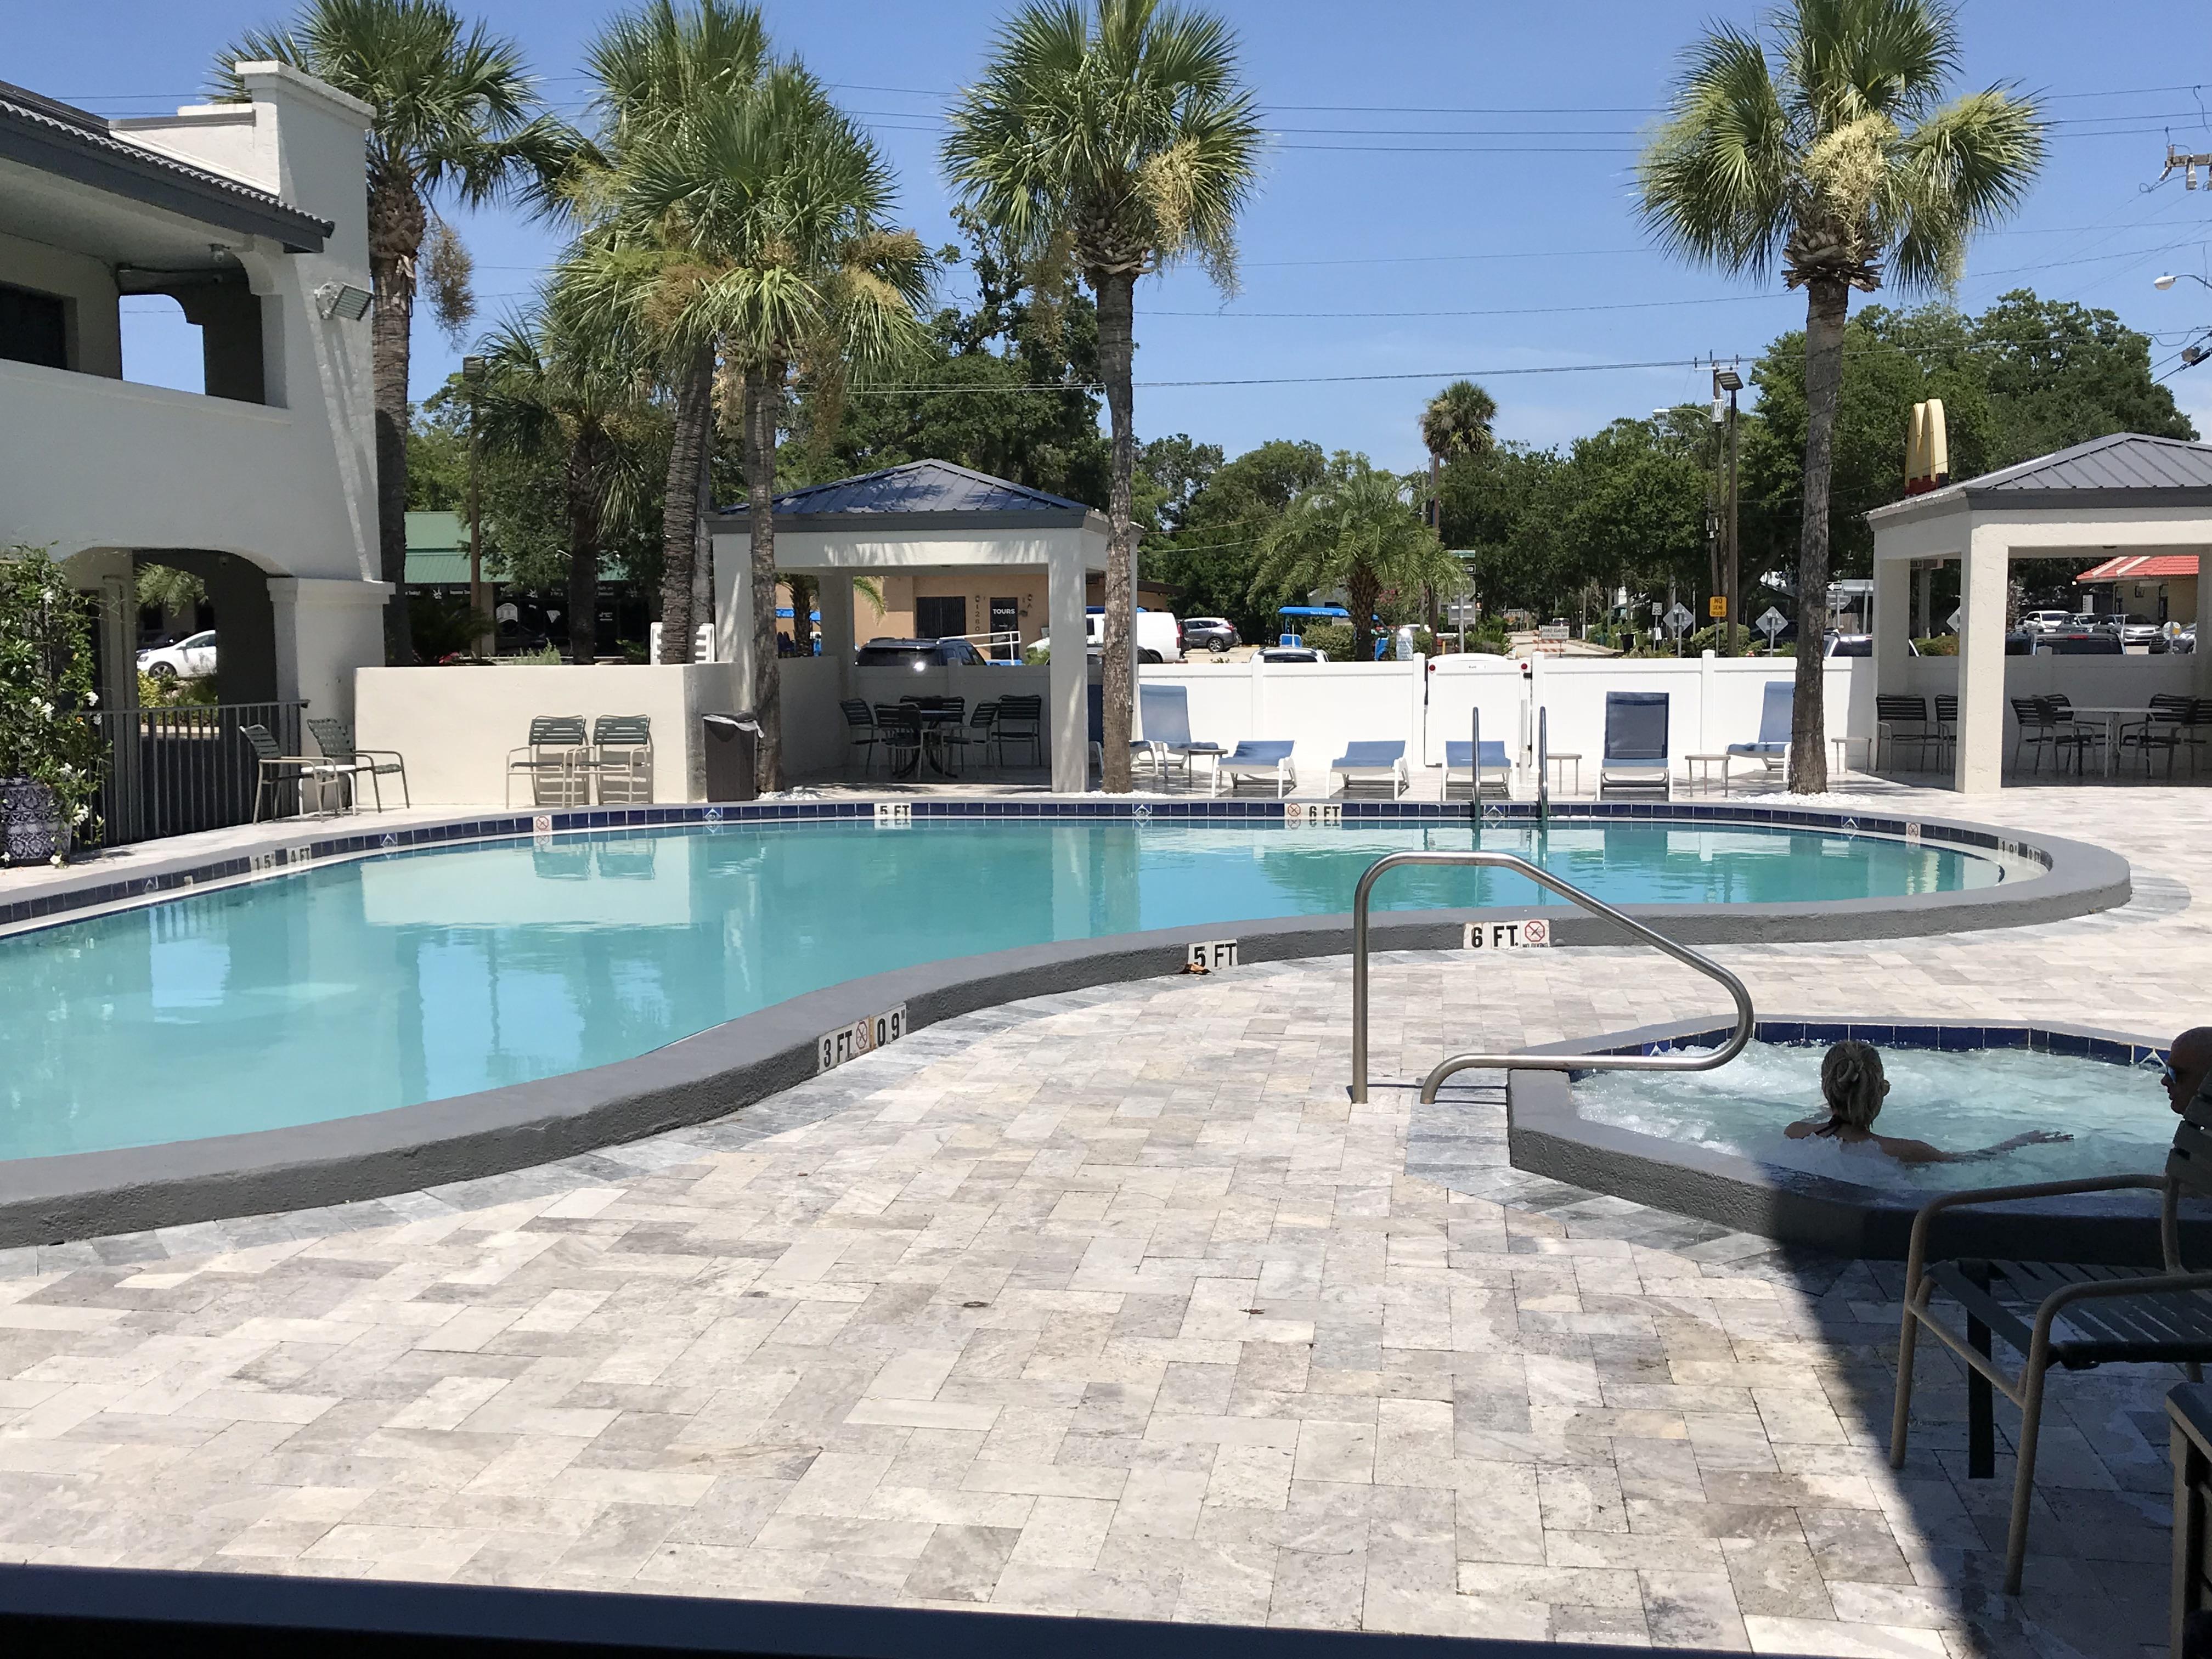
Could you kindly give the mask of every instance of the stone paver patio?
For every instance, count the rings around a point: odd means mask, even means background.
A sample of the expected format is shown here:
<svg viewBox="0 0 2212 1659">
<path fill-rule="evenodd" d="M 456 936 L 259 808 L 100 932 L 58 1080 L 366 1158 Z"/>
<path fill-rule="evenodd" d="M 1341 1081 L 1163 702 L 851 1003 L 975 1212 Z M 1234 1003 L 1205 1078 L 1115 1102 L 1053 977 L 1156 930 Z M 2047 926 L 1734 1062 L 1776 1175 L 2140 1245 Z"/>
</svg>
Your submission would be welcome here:
<svg viewBox="0 0 2212 1659">
<path fill-rule="evenodd" d="M 717 1124 L 512 1176 L 362 1205 L 0 1255 L 0 1559 L 1018 1608 L 1824 1654 L 2145 1655 L 2163 1650 L 2168 1520 L 2160 1369 L 2062 1376 L 2052 1387 L 2026 1596 L 1998 1594 L 2008 1463 L 1990 1483 L 1964 1478 L 1963 1384 L 1939 1362 L 1923 1373 L 1912 1461 L 1900 1477 L 1884 1455 L 1899 1289 L 1896 1269 L 1777 1253 L 1766 1243 L 1512 1171 L 1498 1091 L 1476 1086 L 1424 1109 L 1401 1084 L 1346 1103 L 1347 964 L 1337 958 L 1045 998 L 948 1023 Z M 2206 1018 L 2212 922 L 2189 898 L 2212 875 L 2192 790 L 2008 792 L 1990 817 L 2112 845 L 2137 861 L 2138 897 L 2122 912 L 2045 927 L 1911 940 L 1724 951 L 1768 1014 L 2042 1015 L 2163 1035 Z M 1377 1075 L 1408 1079 L 1450 1046 L 1543 1042 L 1712 1009 L 1711 985 L 1644 951 L 1382 957 L 1376 973 Z M 1956 796 L 1911 795 L 1926 811 L 1961 815 Z"/>
</svg>

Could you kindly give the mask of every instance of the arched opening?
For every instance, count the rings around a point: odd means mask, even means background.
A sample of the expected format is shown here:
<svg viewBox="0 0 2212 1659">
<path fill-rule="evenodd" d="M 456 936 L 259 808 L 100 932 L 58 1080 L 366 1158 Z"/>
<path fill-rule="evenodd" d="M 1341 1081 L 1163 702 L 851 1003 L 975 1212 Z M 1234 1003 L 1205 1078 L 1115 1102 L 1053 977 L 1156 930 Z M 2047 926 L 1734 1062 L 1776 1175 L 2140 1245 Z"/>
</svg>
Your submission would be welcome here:
<svg viewBox="0 0 2212 1659">
<path fill-rule="evenodd" d="M 127 381 L 204 394 L 206 388 L 205 348 L 202 327 L 188 319 L 179 298 L 167 293 L 137 292 L 124 294 L 118 301 L 123 377 Z"/>
</svg>

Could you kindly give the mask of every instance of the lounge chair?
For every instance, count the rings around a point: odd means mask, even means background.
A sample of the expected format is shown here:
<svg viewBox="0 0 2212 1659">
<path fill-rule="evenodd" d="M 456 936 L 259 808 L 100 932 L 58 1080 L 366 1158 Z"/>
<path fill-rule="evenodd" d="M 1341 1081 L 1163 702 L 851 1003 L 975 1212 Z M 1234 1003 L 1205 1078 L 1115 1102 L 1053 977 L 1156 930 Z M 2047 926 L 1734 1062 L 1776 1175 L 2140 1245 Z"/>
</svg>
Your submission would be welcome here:
<svg viewBox="0 0 2212 1659">
<path fill-rule="evenodd" d="M 589 775 L 578 763 L 589 760 L 590 738 L 583 716 L 536 716 L 531 720 L 526 744 L 509 751 L 506 770 L 506 802 L 512 805 L 512 784 L 518 774 L 530 778 L 533 805 L 573 806 L 588 804 Z"/>
<path fill-rule="evenodd" d="M 259 724 L 242 724 L 238 731 L 254 754 L 257 768 L 257 782 L 252 822 L 260 822 L 264 793 L 268 793 L 272 819 L 281 808 L 283 787 L 287 783 L 294 785 L 295 811 L 305 811 L 304 785 L 310 781 L 316 783 L 319 811 L 322 791 L 328 784 L 352 779 L 356 769 L 350 761 L 285 755 L 268 728 Z"/>
<path fill-rule="evenodd" d="M 653 799 L 654 766 L 649 716 L 604 715 L 595 720 L 592 735 L 592 751 L 587 763 L 596 780 L 598 802 L 602 805 L 650 804 Z"/>
<path fill-rule="evenodd" d="M 1404 794 L 1411 784 L 1403 741 L 1396 740 L 1348 741 L 1346 752 L 1330 763 L 1331 776 L 1342 780 L 1342 793 L 1348 793 L 1359 782 L 1388 782 L 1393 800 Z"/>
<path fill-rule="evenodd" d="M 1734 761 L 1740 757 L 1757 762 L 1765 769 L 1759 781 L 1772 785 L 1786 785 L 1794 705 L 1794 684 L 1788 681 L 1769 681 L 1765 688 L 1759 738 L 1753 742 L 1728 745 L 1723 763 L 1723 794 L 1731 789 Z"/>
<path fill-rule="evenodd" d="M 1671 799 L 1671 769 L 1668 743 L 1669 694 L 1662 692 L 1608 692 L 1606 700 L 1605 748 L 1599 769 L 1598 794 L 1601 800 L 1615 794 L 1655 795 L 1662 800 Z"/>
<path fill-rule="evenodd" d="M 1948 1193 L 1930 1200 L 1917 1214 L 1909 1246 L 1891 1448 L 1892 1467 L 1902 1468 L 1906 1453 L 1916 1337 L 1923 1327 L 2021 1410 L 2008 1543 L 2005 1588 L 2012 1595 L 2021 1590 L 2045 1381 L 2053 1364 L 2075 1371 L 2112 1363 L 2199 1365 L 2212 1359 L 2212 1273 L 2185 1271 L 2179 1255 L 2179 1207 L 2182 1197 L 2212 1197 L 2212 1103 L 2201 1090 L 2183 1113 L 2162 1175 L 2117 1176 Z M 2013 1261 L 1929 1261 L 1930 1236 L 1943 1212 L 1960 1206 L 2142 1188 L 2160 1193 L 2159 1269 Z M 1992 1401 L 1969 1376 L 1969 1476 L 1994 1474 Z M 1939 1289 L 1957 1304 L 1968 1325 L 1963 1330 L 1936 1317 L 1931 1304 Z M 2016 1352 L 2020 1369 L 2009 1376 L 1991 1353 L 1990 1334 Z"/>
<path fill-rule="evenodd" d="M 1456 775 L 1465 771 L 1471 800 L 1486 798 L 1510 799 L 1512 765 L 1503 740 L 1481 741 L 1480 765 L 1475 764 L 1475 739 L 1464 740 L 1447 739 L 1444 744 L 1445 759 L 1444 799 L 1450 799 Z"/>
<path fill-rule="evenodd" d="M 1188 691 L 1184 686 L 1139 684 L 1139 701 L 1143 741 L 1152 751 L 1157 769 L 1164 784 L 1170 765 L 1180 757 L 1188 782 L 1194 757 L 1205 756 L 1217 759 L 1225 752 L 1219 744 L 1194 740 L 1189 731 Z"/>
<path fill-rule="evenodd" d="M 1234 793 L 1240 777 L 1273 778 L 1279 799 L 1287 795 L 1297 782 L 1291 758 L 1294 744 L 1289 740 L 1244 739 L 1234 750 L 1217 759 L 1213 771 L 1212 793 L 1218 794 L 1225 780 L 1230 793 Z"/>
<path fill-rule="evenodd" d="M 368 775 L 378 811 L 382 811 L 380 777 L 397 775 L 403 792 L 403 805 L 412 806 L 404 761 L 398 751 L 359 749 L 354 743 L 349 726 L 341 719 L 309 719 L 306 723 L 323 756 L 336 763 L 349 764 L 356 776 Z"/>
</svg>

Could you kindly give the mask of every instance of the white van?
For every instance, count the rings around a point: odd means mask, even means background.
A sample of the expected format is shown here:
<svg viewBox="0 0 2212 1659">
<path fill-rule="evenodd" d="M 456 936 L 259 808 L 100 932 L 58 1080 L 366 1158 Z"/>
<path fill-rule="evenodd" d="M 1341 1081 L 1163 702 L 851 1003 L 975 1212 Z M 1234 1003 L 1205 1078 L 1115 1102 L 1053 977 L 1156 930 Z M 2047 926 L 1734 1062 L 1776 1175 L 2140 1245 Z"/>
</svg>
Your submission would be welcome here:
<svg viewBox="0 0 2212 1659">
<path fill-rule="evenodd" d="M 1138 661 L 1146 664 L 1183 661 L 1181 629 L 1176 617 L 1172 614 L 1138 607 L 1134 619 Z M 1085 614 L 1086 644 L 1092 653 L 1103 650 L 1104 619 L 1103 607 L 1088 607 Z"/>
</svg>

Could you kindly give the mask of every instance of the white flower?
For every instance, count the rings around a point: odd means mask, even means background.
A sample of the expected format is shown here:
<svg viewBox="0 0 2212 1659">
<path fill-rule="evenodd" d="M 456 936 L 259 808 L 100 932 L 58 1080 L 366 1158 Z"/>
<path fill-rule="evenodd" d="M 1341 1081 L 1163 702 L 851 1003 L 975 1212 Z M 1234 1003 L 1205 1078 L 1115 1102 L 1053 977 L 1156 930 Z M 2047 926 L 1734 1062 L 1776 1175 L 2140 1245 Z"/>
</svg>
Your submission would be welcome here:
<svg viewBox="0 0 2212 1659">
<path fill-rule="evenodd" d="M 98 694 L 89 692 L 85 695 L 85 702 L 87 707 L 96 707 L 99 702 Z"/>
<path fill-rule="evenodd" d="M 57 867 L 64 866 L 64 860 L 63 854 L 58 852 L 52 855 L 50 861 L 52 866 Z"/>
</svg>

